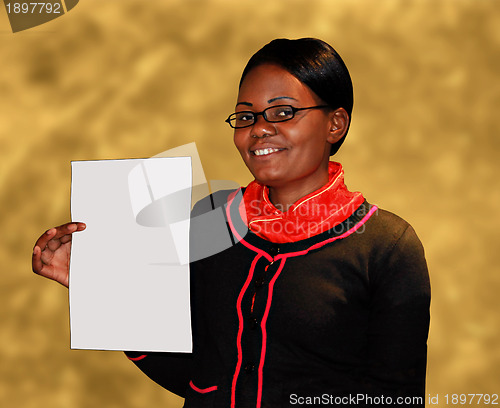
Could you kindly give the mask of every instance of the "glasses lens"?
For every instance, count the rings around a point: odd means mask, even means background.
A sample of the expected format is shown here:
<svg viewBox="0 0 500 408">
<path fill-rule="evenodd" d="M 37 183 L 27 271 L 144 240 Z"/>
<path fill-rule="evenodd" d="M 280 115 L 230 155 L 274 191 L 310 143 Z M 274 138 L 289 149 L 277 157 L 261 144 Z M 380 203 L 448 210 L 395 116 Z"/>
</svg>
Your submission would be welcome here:
<svg viewBox="0 0 500 408">
<path fill-rule="evenodd" d="M 277 106 L 266 109 L 265 113 L 266 115 L 266 119 L 271 122 L 277 122 L 289 120 L 294 117 L 294 112 L 292 106 L 286 105 L 280 105 L 282 106 Z"/>
<path fill-rule="evenodd" d="M 238 112 L 231 115 L 230 120 L 233 127 L 238 128 L 249 126 L 253 124 L 255 118 L 253 112 L 248 111 L 244 111 L 242 112 Z"/>
</svg>

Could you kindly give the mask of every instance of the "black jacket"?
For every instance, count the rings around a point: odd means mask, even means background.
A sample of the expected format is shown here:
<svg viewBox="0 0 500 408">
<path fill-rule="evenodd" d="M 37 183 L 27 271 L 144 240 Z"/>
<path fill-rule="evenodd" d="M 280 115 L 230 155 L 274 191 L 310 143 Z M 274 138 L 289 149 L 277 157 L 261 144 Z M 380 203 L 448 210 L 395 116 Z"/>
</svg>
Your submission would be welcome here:
<svg viewBox="0 0 500 408">
<path fill-rule="evenodd" d="M 430 286 L 423 248 L 412 227 L 400 218 L 365 202 L 345 221 L 333 229 L 308 239 L 291 243 L 275 244 L 248 232 L 241 241 L 221 252 L 191 264 L 193 355 L 161 353 L 126 353 L 148 376 L 169 390 L 186 398 L 185 407 L 284 407 L 302 404 L 349 406 L 389 405 L 404 402 L 402 406 L 424 406 L 427 339 L 429 320 Z M 237 202 L 230 206 L 229 220 L 236 240 L 246 230 L 237 212 Z M 217 196 L 215 202 L 224 203 L 224 198 Z M 193 239 L 202 239 L 203 234 L 197 234 Z"/>
</svg>

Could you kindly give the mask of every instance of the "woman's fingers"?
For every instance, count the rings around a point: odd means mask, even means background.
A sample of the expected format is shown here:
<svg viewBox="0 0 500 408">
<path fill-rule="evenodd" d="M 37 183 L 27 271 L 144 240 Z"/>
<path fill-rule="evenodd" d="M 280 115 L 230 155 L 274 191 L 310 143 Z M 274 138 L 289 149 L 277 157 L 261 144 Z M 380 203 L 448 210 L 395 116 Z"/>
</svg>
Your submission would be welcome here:
<svg viewBox="0 0 500 408">
<path fill-rule="evenodd" d="M 32 268 L 33 272 L 39 275 L 46 277 L 50 279 L 57 280 L 53 275 L 54 273 L 54 268 L 50 265 L 53 257 L 54 253 L 50 251 L 42 251 L 37 245 L 34 249 L 32 259 Z"/>
<path fill-rule="evenodd" d="M 34 273 L 40 274 L 43 267 L 43 265 L 41 259 L 41 250 L 39 246 L 35 246 L 32 257 L 32 268 Z"/>
<path fill-rule="evenodd" d="M 72 240 L 72 236 L 73 235 L 70 234 L 62 236 L 59 240 L 60 244 L 64 244 Z"/>
<path fill-rule="evenodd" d="M 41 251 L 41 257 L 42 267 L 44 266 L 42 265 L 50 265 L 52 260 L 54 256 L 54 251 L 44 250 L 45 251 Z"/>
<path fill-rule="evenodd" d="M 49 240 L 46 247 L 50 250 L 53 251 L 57 250 L 61 245 L 61 243 L 60 239 L 54 239 L 56 238 Z"/>
<path fill-rule="evenodd" d="M 35 247 L 39 247 L 43 251 L 49 242 L 50 241 L 59 239 L 65 236 L 69 235 L 69 238 L 65 238 L 65 241 L 61 243 L 67 242 L 71 239 L 71 235 L 73 232 L 85 230 L 86 226 L 84 223 L 78 222 L 71 222 L 48 230 L 43 234 L 39 238 L 35 243 Z"/>
<path fill-rule="evenodd" d="M 32 266 L 33 272 L 46 276 L 44 269 L 44 266 L 50 265 L 52 259 L 55 253 L 62 245 L 71 241 L 71 237 L 73 232 L 85 230 L 86 226 L 84 223 L 78 222 L 70 222 L 48 230 L 38 238 L 33 249 L 32 262 Z"/>
<path fill-rule="evenodd" d="M 45 249 L 46 246 L 50 239 L 51 239 L 55 236 L 56 230 L 57 232 L 56 228 L 51 228 L 39 237 L 35 244 L 35 248 L 37 248 L 37 247 L 42 250 Z"/>
</svg>

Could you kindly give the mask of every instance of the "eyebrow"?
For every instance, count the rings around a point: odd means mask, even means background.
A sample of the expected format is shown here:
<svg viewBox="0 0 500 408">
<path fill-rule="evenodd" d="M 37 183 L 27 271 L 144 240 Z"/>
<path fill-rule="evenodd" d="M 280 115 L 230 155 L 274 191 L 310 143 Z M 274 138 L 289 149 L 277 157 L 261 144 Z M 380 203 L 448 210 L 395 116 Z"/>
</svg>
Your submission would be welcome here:
<svg viewBox="0 0 500 408">
<path fill-rule="evenodd" d="M 286 96 L 281 96 L 273 98 L 267 101 L 269 102 L 267 103 L 271 103 L 277 100 L 282 99 L 289 99 L 297 101 L 295 98 Z"/>
<path fill-rule="evenodd" d="M 296 101 L 298 100 L 294 98 L 286 96 L 281 96 L 270 99 L 266 102 L 271 103 L 277 100 L 284 99 L 288 99 Z M 241 105 L 249 106 L 249 107 L 253 106 L 253 104 L 248 102 L 240 102 L 236 104 L 236 106 Z"/>
</svg>

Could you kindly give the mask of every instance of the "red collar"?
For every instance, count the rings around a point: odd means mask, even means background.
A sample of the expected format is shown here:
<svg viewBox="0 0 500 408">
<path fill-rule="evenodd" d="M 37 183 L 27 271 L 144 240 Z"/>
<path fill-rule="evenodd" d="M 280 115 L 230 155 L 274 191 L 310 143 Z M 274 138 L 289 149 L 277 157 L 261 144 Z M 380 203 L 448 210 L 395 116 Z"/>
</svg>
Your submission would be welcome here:
<svg viewBox="0 0 500 408">
<path fill-rule="evenodd" d="M 344 183 L 344 174 L 341 164 L 336 162 L 329 162 L 329 182 L 324 186 L 297 201 L 285 213 L 279 210 L 270 202 L 268 194 L 270 189 L 254 180 L 245 189 L 242 202 L 239 208 L 240 213 L 251 231 L 263 238 L 276 243 L 295 242 L 313 236 L 331 229 L 345 220 L 363 203 L 364 198 L 360 192 L 349 192 Z"/>
</svg>

